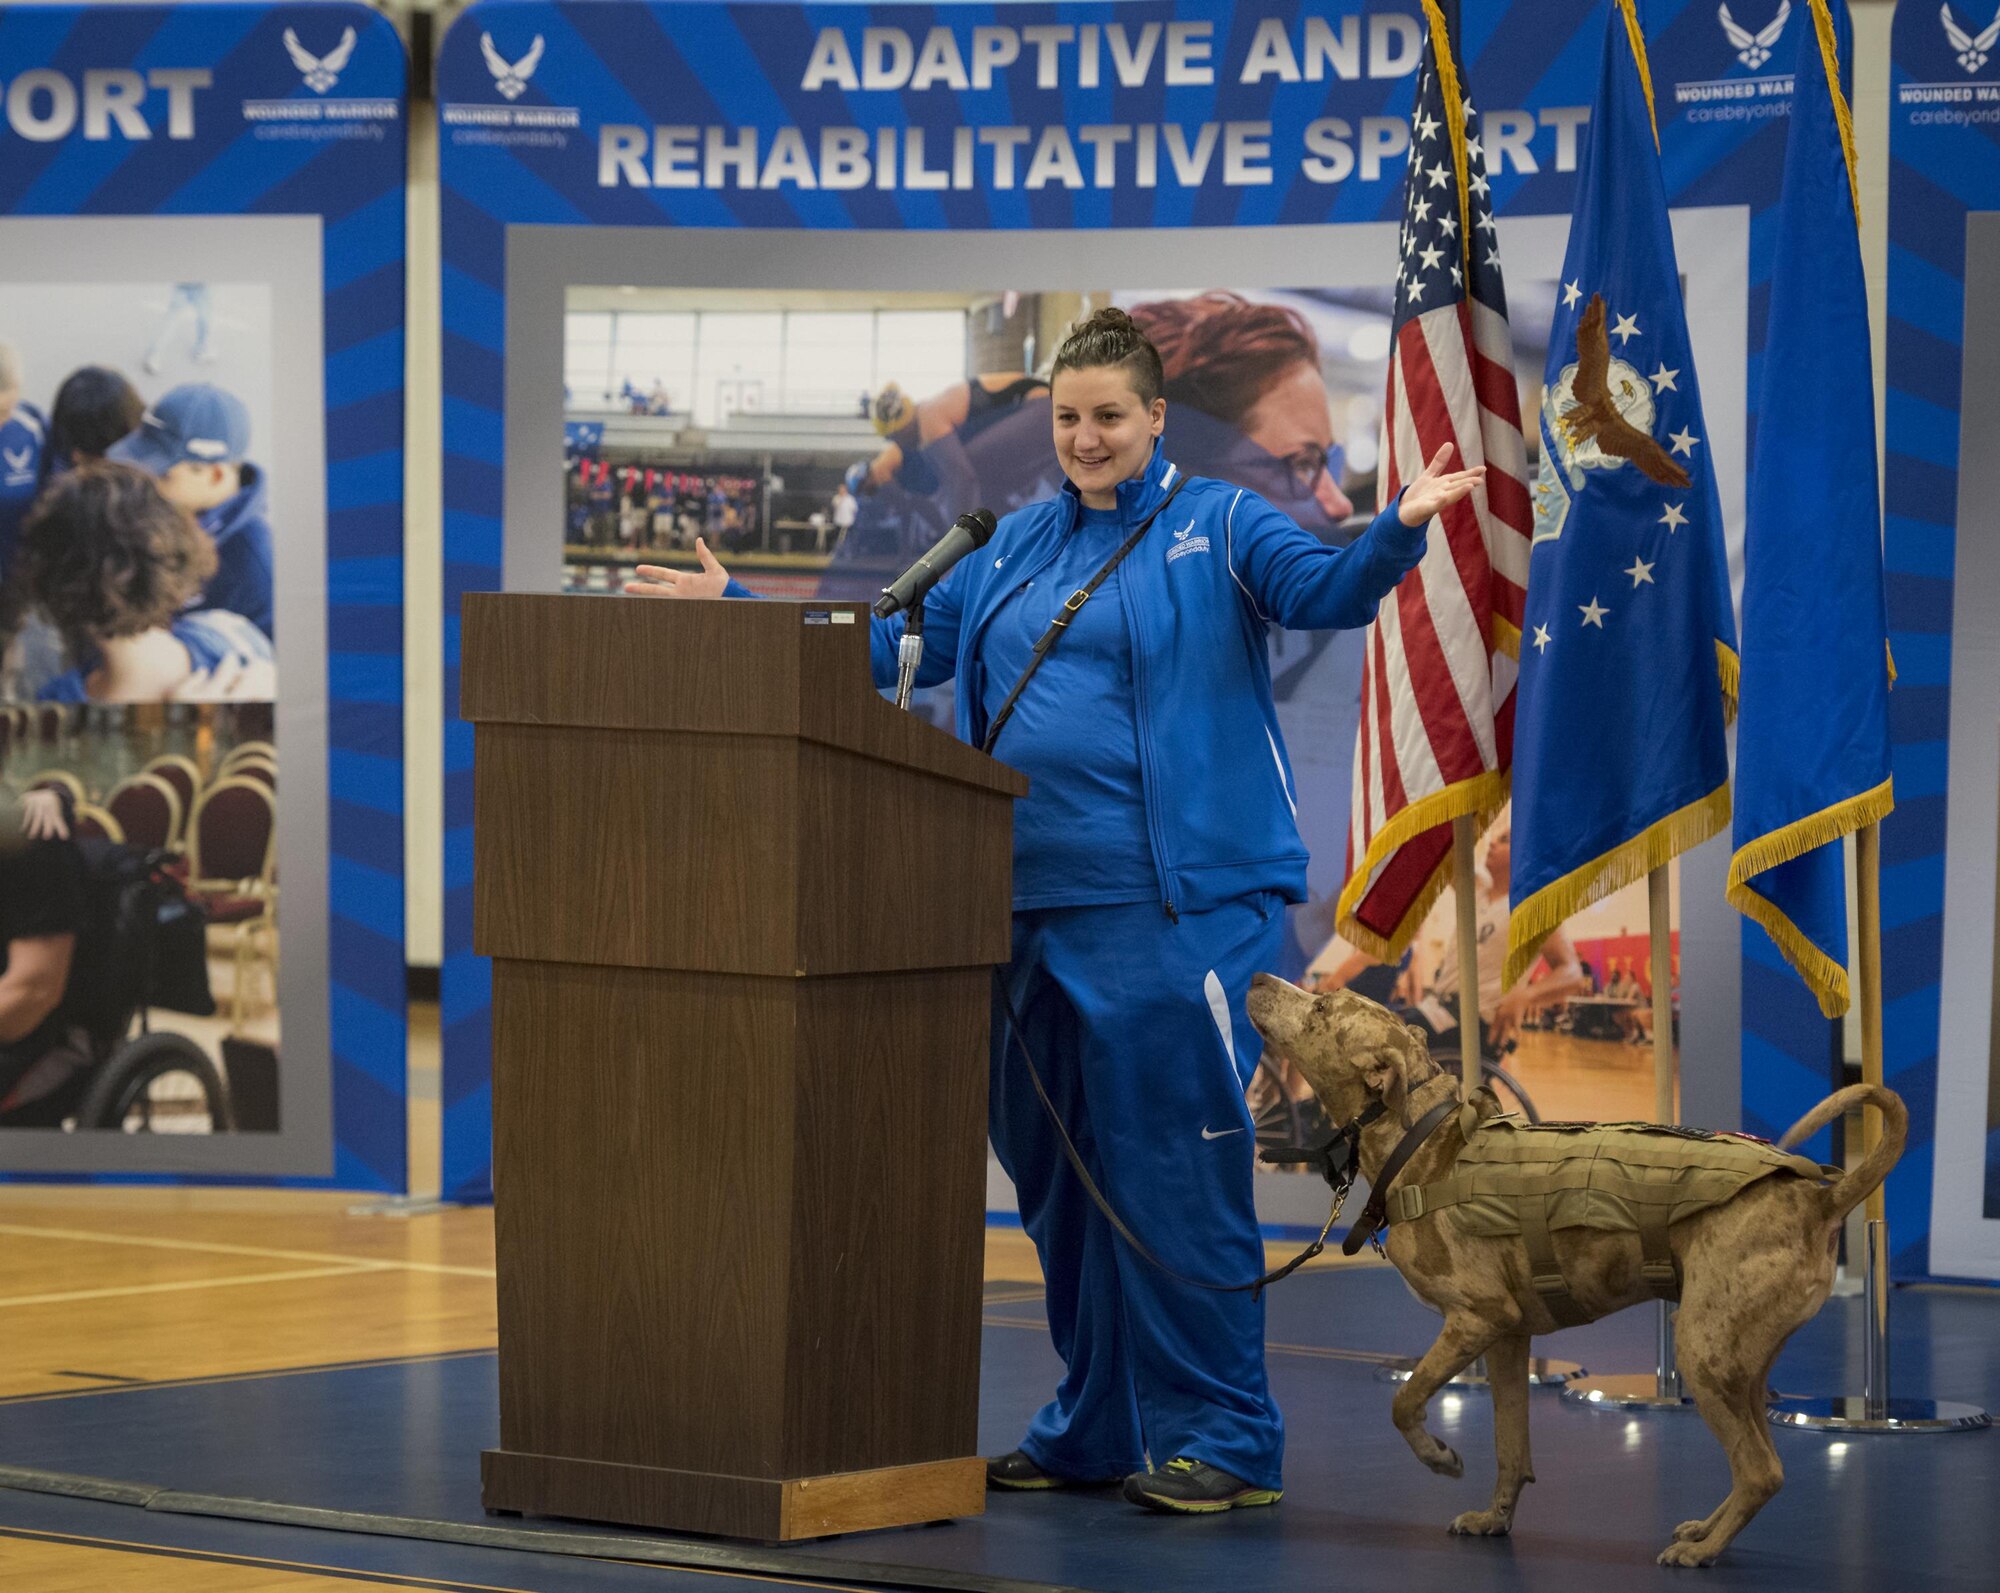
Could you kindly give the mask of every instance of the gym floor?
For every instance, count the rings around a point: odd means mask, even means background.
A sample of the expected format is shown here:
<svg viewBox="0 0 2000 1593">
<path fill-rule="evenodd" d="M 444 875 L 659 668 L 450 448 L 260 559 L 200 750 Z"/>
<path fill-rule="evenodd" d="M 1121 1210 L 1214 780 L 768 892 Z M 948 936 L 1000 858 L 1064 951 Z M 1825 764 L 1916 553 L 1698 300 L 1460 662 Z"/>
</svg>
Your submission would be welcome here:
<svg viewBox="0 0 2000 1593">
<path fill-rule="evenodd" d="M 491 1212 L 472 1208 L 405 1217 L 355 1213 L 356 1197 L 289 1192 L 14 1185 L 0 1193 L 0 1589 L 32 1593 L 111 1589 L 253 1593 L 361 1586 L 543 1590 L 906 1587 L 1167 1593 L 1306 1588 L 1508 1590 L 1667 1586 L 1674 1576 L 1651 1563 L 1677 1521 L 1706 1513 L 1728 1485 L 1720 1448 L 1695 1416 L 1628 1418 L 1533 1395 L 1537 1472 L 1510 1540 L 1453 1540 L 1443 1523 L 1486 1498 L 1492 1479 L 1490 1412 L 1482 1394 L 1444 1395 L 1433 1407 L 1433 1428 L 1467 1458 L 1464 1480 L 1434 1478 L 1411 1457 L 1390 1423 L 1383 1362 L 1426 1347 L 1436 1322 L 1379 1262 L 1316 1263 L 1269 1294 L 1270 1371 L 1288 1422 L 1287 1497 L 1280 1506 L 1201 1521 L 1152 1518 L 1103 1491 L 993 1498 L 981 1519 L 779 1548 L 646 1536 L 570 1522 L 491 1522 L 478 1507 L 478 1452 L 497 1441 Z M 2000 1556 L 2000 1431 L 1848 1440 L 1780 1431 L 1787 1485 L 1703 1585 L 1770 1590 L 1992 1589 Z M 1059 1372 L 1042 1320 L 1038 1269 L 1021 1233 L 995 1227 L 988 1240 L 981 1448 L 1009 1449 Z M 1937 1288 L 1899 1290 L 1894 1305 L 1897 1389 L 2000 1407 L 2000 1290 Z M 1773 1379 L 1787 1393 L 1852 1391 L 1860 1384 L 1861 1303 L 1837 1297 L 1793 1340 Z M 1639 1310 L 1543 1341 L 1537 1348 L 1608 1372 L 1650 1365 L 1651 1315 Z M 329 1511 L 318 1527 L 250 1519 L 257 1501 Z M 385 1535 L 399 1519 L 442 1523 L 465 1542 Z M 97 1480 L 71 1489 L 49 1473 Z"/>
</svg>

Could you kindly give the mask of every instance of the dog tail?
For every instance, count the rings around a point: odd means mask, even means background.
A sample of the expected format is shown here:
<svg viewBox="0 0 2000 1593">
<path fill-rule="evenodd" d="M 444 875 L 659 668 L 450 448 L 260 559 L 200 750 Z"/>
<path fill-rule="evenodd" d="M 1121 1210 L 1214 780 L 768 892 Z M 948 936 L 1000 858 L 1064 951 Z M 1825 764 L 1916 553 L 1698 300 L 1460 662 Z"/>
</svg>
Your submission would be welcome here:
<svg viewBox="0 0 2000 1593">
<path fill-rule="evenodd" d="M 1838 1222 L 1882 1183 L 1902 1152 L 1906 1140 L 1908 1116 L 1904 1103 L 1892 1090 L 1872 1084 L 1858 1084 L 1841 1089 L 1818 1104 L 1784 1134 L 1778 1146 L 1789 1151 L 1823 1127 L 1855 1107 L 1872 1104 L 1880 1110 L 1883 1120 L 1882 1135 L 1871 1153 L 1824 1192 L 1830 1217 Z"/>
</svg>

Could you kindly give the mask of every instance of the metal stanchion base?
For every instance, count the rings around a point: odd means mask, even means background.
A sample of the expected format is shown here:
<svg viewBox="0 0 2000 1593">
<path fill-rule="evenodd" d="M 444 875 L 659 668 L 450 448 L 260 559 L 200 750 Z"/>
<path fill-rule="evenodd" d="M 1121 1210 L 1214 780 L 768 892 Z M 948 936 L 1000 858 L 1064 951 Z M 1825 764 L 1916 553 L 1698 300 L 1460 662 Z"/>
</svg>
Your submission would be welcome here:
<svg viewBox="0 0 2000 1593">
<path fill-rule="evenodd" d="M 1587 1368 L 1574 1362 L 1536 1357 L 1529 1360 L 1529 1384 L 1533 1386 L 1562 1388 L 1586 1374 Z M 1463 1391 L 1489 1391 L 1489 1382 L 1482 1360 L 1449 1380 L 1443 1387 Z M 1406 1382 L 1413 1375 L 1417 1362 L 1409 1358 L 1383 1364 L 1376 1373 L 1378 1380 L 1396 1383 Z"/>
<path fill-rule="evenodd" d="M 1881 1404 L 1874 1415 L 1869 1414 L 1869 1401 L 1859 1396 L 1783 1397 L 1772 1400 L 1768 1419 L 1775 1425 L 1834 1433 L 1949 1432 L 1987 1428 L 1992 1422 L 1986 1411 L 1970 1404 L 1924 1399 L 1891 1398 Z"/>
<path fill-rule="evenodd" d="M 1563 1401 L 1603 1409 L 1629 1411 L 1694 1411 L 1694 1401 L 1686 1395 L 1662 1396 L 1657 1372 L 1611 1375 L 1573 1382 L 1563 1390 Z"/>
<path fill-rule="evenodd" d="M 403 1195 L 357 1204 L 346 1208 L 349 1216 L 375 1216 L 401 1218 L 429 1215 L 458 1208 L 458 1203 L 435 1196 Z"/>
</svg>

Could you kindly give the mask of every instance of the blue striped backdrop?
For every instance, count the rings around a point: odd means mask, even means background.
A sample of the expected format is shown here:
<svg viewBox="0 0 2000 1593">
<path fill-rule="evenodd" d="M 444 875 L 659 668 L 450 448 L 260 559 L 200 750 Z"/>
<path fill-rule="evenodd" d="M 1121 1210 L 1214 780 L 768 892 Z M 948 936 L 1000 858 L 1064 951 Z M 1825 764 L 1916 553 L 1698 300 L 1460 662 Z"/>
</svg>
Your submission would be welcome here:
<svg viewBox="0 0 2000 1593">
<path fill-rule="evenodd" d="M 1897 808 L 1882 830 L 1885 981 L 1885 1073 L 1912 1109 L 1912 1143 L 1891 1189 L 1889 1214 L 1899 1273 L 1928 1271 L 1928 1249 L 1911 1250 L 1907 1235 L 1928 1233 L 1939 1027 L 1939 989 L 1944 898 L 1951 639 L 1959 456 L 1967 211 L 2000 209 L 2000 126 L 1917 123 L 1899 97 L 1908 84 L 1982 85 L 2000 97 L 2000 58 L 1967 72 L 1949 45 L 1937 7 L 1905 4 L 1894 15 L 1891 72 L 1885 500 L 1885 551 L 1892 644 L 1900 676 L 1891 698 Z M 1953 4 L 1958 24 L 1976 35 L 1992 18 L 1982 8 Z M 1987 1204 L 2000 1197 L 2000 1144 L 1988 1143 Z"/>
<path fill-rule="evenodd" d="M 323 223 L 328 635 L 329 961 L 334 1149 L 331 1179 L 288 1181 L 400 1193 L 407 1185 L 402 702 L 402 552 L 406 57 L 393 26 L 362 4 L 0 5 L 0 77 L 46 67 L 71 75 L 102 68 L 206 67 L 214 83 L 198 92 L 194 138 L 165 137 L 163 95 L 149 96 L 150 140 L 29 142 L 0 133 L 0 215 L 319 215 Z M 358 41 L 334 97 L 394 99 L 399 113 L 379 140 L 259 140 L 240 109 L 242 100 L 312 98 L 282 41 L 288 27 L 323 55 L 351 25 Z"/>
<path fill-rule="evenodd" d="M 479 45 L 487 31 L 505 60 L 518 60 L 539 35 L 545 50 L 520 105 L 579 106 L 583 120 L 568 149 L 441 146 L 445 303 L 445 759 L 444 1174 L 446 1191 L 465 1199 L 490 1193 L 490 980 L 471 948 L 471 730 L 457 720 L 457 613 L 463 593 L 500 586 L 506 228 L 511 224 L 870 229 L 1177 227 L 1371 221 L 1395 216 L 1401 162 L 1387 162 L 1381 180 L 1317 188 L 1279 166 L 1269 187 L 1016 193 L 756 192 L 598 188 L 595 129 L 601 122 L 748 125 L 936 125 L 1258 118 L 1274 122 L 1273 151 L 1296 149 L 1301 126 L 1319 116 L 1406 115 L 1409 79 L 1243 87 L 1220 72 L 1214 87 L 1037 90 L 1020 84 L 957 94 L 804 94 L 797 85 L 819 26 L 970 27 L 991 22 L 1215 20 L 1216 63 L 1240 61 L 1258 20 L 1339 13 L 1293 0 L 911 6 L 672 3 L 610 5 L 530 0 L 479 0 L 455 26 L 440 52 L 439 100 L 501 103 Z M 1675 206 L 1747 205 L 1751 219 L 1747 390 L 1757 392 L 1786 118 L 1694 122 L 1684 116 L 1671 84 L 1782 72 L 1805 8 L 1796 5 L 1776 58 L 1753 72 L 1737 59 L 1710 0 L 1655 0 L 1642 6 L 1656 83 L 1668 193 Z M 1589 104 L 1607 15 L 1603 0 L 1463 0 L 1460 36 L 1474 98 L 1485 109 Z M 1744 1103 L 1746 1126 L 1786 1125 L 1827 1091 L 1829 1034 L 1812 1001 L 1755 926 L 1745 926 Z M 1549 164 L 1493 177 L 1495 199 L 1506 215 L 1568 213 L 1573 178 Z M 1731 13 L 1757 30 L 1776 16 L 1777 0 L 1742 0 Z M 1372 0 L 1339 11 L 1420 15 L 1411 0 Z"/>
</svg>

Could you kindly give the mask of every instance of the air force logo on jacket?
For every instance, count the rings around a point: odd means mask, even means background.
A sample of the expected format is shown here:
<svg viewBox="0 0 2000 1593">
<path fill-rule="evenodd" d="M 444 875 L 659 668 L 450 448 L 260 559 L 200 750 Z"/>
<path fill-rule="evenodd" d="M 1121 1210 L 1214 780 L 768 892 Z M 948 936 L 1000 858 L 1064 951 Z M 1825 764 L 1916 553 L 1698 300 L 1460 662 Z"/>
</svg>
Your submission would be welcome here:
<svg viewBox="0 0 2000 1593">
<path fill-rule="evenodd" d="M 1190 554 L 1210 552 L 1211 544 L 1207 535 L 1195 535 L 1196 521 L 1191 518 L 1187 524 L 1172 533 L 1172 540 L 1166 551 L 1166 560 L 1170 564 Z"/>
</svg>

